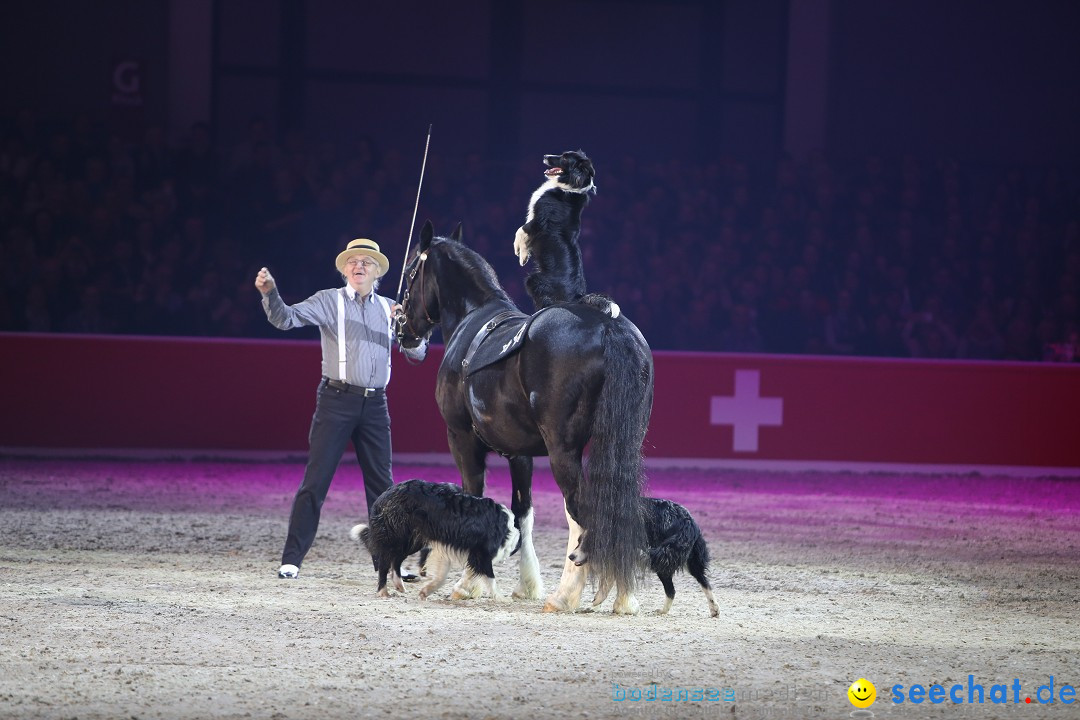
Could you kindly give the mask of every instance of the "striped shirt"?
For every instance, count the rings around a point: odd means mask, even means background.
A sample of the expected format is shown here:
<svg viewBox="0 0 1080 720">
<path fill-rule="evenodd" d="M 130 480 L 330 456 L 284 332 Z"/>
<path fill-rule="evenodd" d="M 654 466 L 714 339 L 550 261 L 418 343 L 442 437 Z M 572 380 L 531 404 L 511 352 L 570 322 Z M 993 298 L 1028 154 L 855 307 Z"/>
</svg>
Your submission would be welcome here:
<svg viewBox="0 0 1080 720">
<path fill-rule="evenodd" d="M 320 331 L 322 354 L 322 374 L 332 379 L 339 379 L 338 296 L 344 294 L 345 319 L 346 383 L 363 387 L 386 388 L 390 375 L 390 349 L 393 336 L 393 327 L 389 316 L 390 300 L 371 292 L 364 301 L 350 285 L 340 288 L 321 290 L 305 300 L 290 306 L 284 303 L 276 287 L 262 298 L 262 306 L 270 323 L 279 329 L 286 330 L 304 326 L 318 326 Z M 415 351 L 405 351 L 412 357 Z"/>
</svg>

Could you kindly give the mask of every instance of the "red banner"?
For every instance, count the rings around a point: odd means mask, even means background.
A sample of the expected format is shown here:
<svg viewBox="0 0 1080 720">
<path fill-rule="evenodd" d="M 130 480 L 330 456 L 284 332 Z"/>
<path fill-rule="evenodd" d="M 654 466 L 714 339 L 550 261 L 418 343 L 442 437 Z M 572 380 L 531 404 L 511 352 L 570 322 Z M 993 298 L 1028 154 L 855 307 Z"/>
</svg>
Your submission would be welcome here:
<svg viewBox="0 0 1080 720">
<path fill-rule="evenodd" d="M 656 400 L 645 448 L 646 457 L 890 463 L 1080 467 L 1080 367 L 1051 364 L 905 360 L 656 352 Z M 272 341 L 21 334 L 0 333 L 0 365 L 5 386 L 0 424 L 0 447 L 21 448 L 305 451 L 321 361 L 317 341 Z M 443 350 L 435 346 L 424 363 L 415 366 L 395 352 L 389 393 L 395 453 L 446 453 L 445 428 L 434 401 L 434 381 Z"/>
</svg>

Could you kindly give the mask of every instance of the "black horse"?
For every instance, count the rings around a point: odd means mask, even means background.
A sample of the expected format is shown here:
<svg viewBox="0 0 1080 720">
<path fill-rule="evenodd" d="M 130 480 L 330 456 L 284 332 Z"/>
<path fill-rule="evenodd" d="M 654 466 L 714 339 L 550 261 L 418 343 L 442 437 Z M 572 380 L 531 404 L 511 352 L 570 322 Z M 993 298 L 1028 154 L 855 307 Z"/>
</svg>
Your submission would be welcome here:
<svg viewBox="0 0 1080 720">
<path fill-rule="evenodd" d="M 407 283 L 396 333 L 403 347 L 414 347 L 440 325 L 447 345 L 437 378 L 436 399 L 447 426 L 449 445 L 468 493 L 484 494 L 487 454 L 493 450 L 509 458 L 513 488 L 511 508 L 521 533 L 520 582 L 514 596 L 537 599 L 544 593 L 532 539 L 533 518 L 531 492 L 533 456 L 549 456 L 552 473 L 563 495 L 569 530 L 567 556 L 576 546 L 583 527 L 591 572 L 616 586 L 615 613 L 635 613 L 634 583 L 640 551 L 646 544 L 639 504 L 643 479 L 641 448 L 652 407 L 654 378 L 651 352 L 639 330 L 607 301 L 556 304 L 530 317 L 520 312 L 499 283 L 489 263 L 461 242 L 461 226 L 448 238 L 435 238 L 430 220 L 421 229 L 419 246 L 406 267 Z M 585 569 L 566 559 L 558 590 L 546 600 L 544 611 L 573 611 L 578 607 L 586 578 Z M 586 445 L 590 445 L 587 468 L 582 464 Z M 491 330 L 509 325 L 511 334 Z"/>
</svg>

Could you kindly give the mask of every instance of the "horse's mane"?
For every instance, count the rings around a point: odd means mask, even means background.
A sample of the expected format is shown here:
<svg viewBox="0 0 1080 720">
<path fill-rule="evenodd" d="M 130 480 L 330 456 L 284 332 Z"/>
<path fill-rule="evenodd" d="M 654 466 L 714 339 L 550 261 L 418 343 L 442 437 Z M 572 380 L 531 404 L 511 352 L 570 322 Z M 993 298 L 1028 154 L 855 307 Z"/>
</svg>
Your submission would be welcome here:
<svg viewBox="0 0 1080 720">
<path fill-rule="evenodd" d="M 471 279 L 476 288 L 481 291 L 480 303 L 484 304 L 493 300 L 503 301 L 516 306 L 506 291 L 501 285 L 493 268 L 479 253 L 461 242 L 446 238 L 434 238 L 432 245 L 442 247 L 445 251 L 463 271 L 462 276 Z"/>
</svg>

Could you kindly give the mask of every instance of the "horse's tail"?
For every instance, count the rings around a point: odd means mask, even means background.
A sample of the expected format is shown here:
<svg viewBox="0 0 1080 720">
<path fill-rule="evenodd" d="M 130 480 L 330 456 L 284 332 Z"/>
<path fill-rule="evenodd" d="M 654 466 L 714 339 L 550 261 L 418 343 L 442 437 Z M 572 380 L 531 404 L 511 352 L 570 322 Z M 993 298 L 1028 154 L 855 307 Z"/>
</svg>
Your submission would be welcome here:
<svg viewBox="0 0 1080 720">
<path fill-rule="evenodd" d="M 602 342 L 605 367 L 604 382 L 594 414 L 591 444 L 585 479 L 579 490 L 578 504 L 586 532 L 581 544 L 593 571 L 617 584 L 621 589 L 632 590 L 639 567 L 639 556 L 647 545 L 641 507 L 641 495 L 644 477 L 641 449 L 652 408 L 653 392 L 653 362 L 649 347 L 637 328 L 624 317 L 613 317 L 605 322 Z"/>
</svg>

